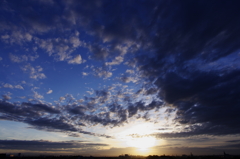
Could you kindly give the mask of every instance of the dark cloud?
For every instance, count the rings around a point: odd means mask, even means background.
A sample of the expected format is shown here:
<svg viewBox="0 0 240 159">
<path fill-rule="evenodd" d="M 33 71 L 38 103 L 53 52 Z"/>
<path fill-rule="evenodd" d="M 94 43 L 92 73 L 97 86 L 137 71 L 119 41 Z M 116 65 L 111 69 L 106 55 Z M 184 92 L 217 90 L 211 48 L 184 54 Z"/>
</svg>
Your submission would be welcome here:
<svg viewBox="0 0 240 159">
<path fill-rule="evenodd" d="M 238 123 L 240 119 L 236 112 L 239 112 L 239 104 L 238 96 L 240 88 L 238 86 L 240 82 L 239 73 L 239 68 L 225 69 L 218 68 L 212 69 L 210 67 L 206 69 L 201 68 L 201 65 L 209 65 L 211 61 L 217 63 L 219 59 L 227 61 L 229 60 L 227 56 L 235 53 L 239 48 L 238 43 L 240 39 L 238 33 L 240 23 L 236 21 L 239 17 L 239 12 L 234 5 L 238 5 L 238 1 L 232 1 L 228 3 L 224 1 L 217 3 L 214 1 L 207 2 L 207 6 L 203 0 L 196 3 L 189 1 L 180 2 L 170 1 L 162 8 L 159 6 L 155 11 L 155 15 L 160 19 L 152 23 L 152 27 L 155 26 L 155 36 L 149 37 L 153 42 L 153 46 L 156 50 L 155 55 L 141 55 L 138 59 L 138 64 L 143 76 L 153 82 L 159 91 L 158 97 L 168 104 L 170 104 L 177 110 L 175 121 L 183 125 L 189 124 L 193 126 L 187 131 L 164 134 L 158 134 L 162 137 L 184 137 L 203 134 L 215 135 L 236 134 L 240 133 Z"/>
<path fill-rule="evenodd" d="M 101 124 L 105 126 L 110 125 L 116 125 L 120 122 L 119 121 L 115 119 L 116 120 L 112 119 L 109 119 L 111 118 L 107 115 L 100 115 L 102 116 L 94 115 L 87 115 L 84 117 L 84 121 L 85 120 L 89 122 L 95 124 L 93 125 L 100 124 Z"/>
<path fill-rule="evenodd" d="M 171 130 L 173 128 L 159 128 L 158 130 L 162 131 L 167 130 Z"/>
<path fill-rule="evenodd" d="M 89 46 L 89 50 L 93 53 L 93 58 L 100 60 L 106 60 L 106 58 L 107 58 L 109 54 L 109 50 L 108 49 L 95 44 L 96 45 L 93 45 Z"/>
<path fill-rule="evenodd" d="M 89 148 L 109 146 L 106 144 L 91 143 L 80 141 L 60 141 L 56 142 L 43 140 L 0 140 L 0 143 L 1 149 L 9 149 L 13 150 L 15 149 L 19 150 L 34 151 L 60 151 L 63 149 L 69 149 L 67 150 L 75 149 L 79 149 L 88 147 Z"/>
<path fill-rule="evenodd" d="M 159 90 L 155 88 L 152 88 L 148 89 L 145 93 L 145 95 L 149 95 L 156 94 L 158 91 Z"/>
<path fill-rule="evenodd" d="M 43 130 L 55 130 L 66 131 L 70 131 L 77 132 L 78 130 L 79 129 L 75 128 L 75 126 L 70 124 L 66 122 L 65 123 L 66 119 L 62 118 L 61 119 L 57 119 L 53 118 L 54 119 L 44 118 L 39 118 L 35 119 L 29 119 L 25 120 L 25 122 L 33 126 L 38 129 Z M 78 124 L 81 125 L 83 124 Z"/>
<path fill-rule="evenodd" d="M 52 107 L 45 104 L 35 104 L 23 102 L 22 105 L 23 106 L 27 106 L 35 110 L 40 111 L 45 111 L 49 113 L 55 114 L 59 114 L 60 112 L 60 111 Z"/>
<path fill-rule="evenodd" d="M 136 115 L 138 111 L 138 107 L 131 105 L 128 107 L 129 118 L 130 118 L 135 115 Z"/>
<path fill-rule="evenodd" d="M 194 134 L 198 133 L 219 135 L 224 134 L 239 133 L 238 125 L 236 121 L 240 121 L 240 119 L 236 112 L 240 110 L 238 106 L 240 104 L 237 96 L 238 96 L 240 88 L 238 86 L 239 81 L 240 83 L 239 71 L 231 71 L 230 73 L 226 73 L 221 75 L 217 72 L 194 72 L 190 74 L 193 78 L 184 78 L 174 73 L 167 74 L 165 80 L 164 78 L 162 82 L 160 78 L 154 83 L 163 90 L 159 95 L 162 98 L 167 102 L 174 105 L 178 109 L 177 114 L 176 121 L 182 124 L 198 124 L 202 125 L 201 128 L 197 127 L 193 127 L 191 132 L 183 133 L 186 134 Z"/>
<path fill-rule="evenodd" d="M 77 133 L 110 138 L 112 137 L 105 134 L 101 134 L 84 131 L 81 129 L 86 126 L 83 122 L 87 121 L 91 123 L 95 123 L 104 125 L 108 125 L 109 123 L 114 124 L 108 116 L 108 119 L 98 117 L 93 115 L 91 116 L 85 115 L 83 110 L 86 110 L 86 108 L 82 106 L 78 106 L 74 105 L 70 106 L 65 106 L 69 109 L 64 109 L 69 112 L 74 116 L 65 117 L 64 114 L 65 110 L 60 113 L 60 111 L 49 106 L 45 104 L 40 104 L 27 103 L 23 102 L 22 104 L 16 104 L 4 101 L 0 102 L 0 118 L 5 120 L 9 120 L 27 123 L 32 127 L 29 128 L 34 128 L 40 130 L 58 132 L 63 132 L 76 137 L 80 135 Z"/>
<path fill-rule="evenodd" d="M 84 115 L 84 113 L 86 109 L 86 107 L 82 106 L 75 106 L 77 107 L 73 107 L 68 110 L 70 113 L 78 115 Z"/>
<path fill-rule="evenodd" d="M 232 142 L 230 143 L 235 142 L 240 142 L 240 140 L 229 140 L 225 142 Z"/>
<path fill-rule="evenodd" d="M 95 91 L 96 95 L 97 98 L 100 103 L 106 103 L 107 101 L 108 100 L 109 100 L 111 96 L 110 92 L 109 92 L 105 90 L 97 90 Z"/>
<path fill-rule="evenodd" d="M 36 117 L 40 116 L 40 112 L 36 111 L 33 109 L 30 108 L 32 107 L 22 106 L 22 107 L 19 105 L 4 101 L 0 101 L 0 105 L 1 117 L 5 117 L 4 116 L 11 120 L 20 120 L 20 121 L 25 118 L 30 116 L 31 117 Z"/>
</svg>

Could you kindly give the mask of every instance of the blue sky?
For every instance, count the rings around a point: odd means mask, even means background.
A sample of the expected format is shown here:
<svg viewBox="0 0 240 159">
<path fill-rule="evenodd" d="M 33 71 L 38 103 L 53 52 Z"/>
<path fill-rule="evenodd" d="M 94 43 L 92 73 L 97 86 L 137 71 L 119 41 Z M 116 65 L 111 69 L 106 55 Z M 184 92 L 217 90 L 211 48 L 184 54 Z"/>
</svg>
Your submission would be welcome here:
<svg viewBox="0 0 240 159">
<path fill-rule="evenodd" d="M 47 154 L 57 154 L 102 155 L 117 156 L 121 154 L 144 155 L 158 155 L 165 154 L 169 155 L 194 154 L 221 154 L 225 151 L 231 154 L 239 154 L 240 136 L 239 118 L 240 103 L 239 98 L 240 88 L 239 55 L 240 29 L 238 1 L 163 1 L 120 1 L 100 0 L 82 1 L 70 0 L 66 1 L 42 0 L 30 1 L 26 0 L 20 1 L 5 0 L 0 2 L 0 91 L 1 95 L 0 104 L 0 153 Z"/>
</svg>

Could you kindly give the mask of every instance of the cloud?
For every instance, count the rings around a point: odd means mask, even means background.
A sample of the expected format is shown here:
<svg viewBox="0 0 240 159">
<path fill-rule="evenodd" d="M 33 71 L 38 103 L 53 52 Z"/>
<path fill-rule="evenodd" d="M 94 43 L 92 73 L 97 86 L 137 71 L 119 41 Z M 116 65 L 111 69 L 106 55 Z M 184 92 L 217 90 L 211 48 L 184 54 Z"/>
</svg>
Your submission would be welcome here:
<svg viewBox="0 0 240 159">
<path fill-rule="evenodd" d="M 183 78 L 175 73 L 171 73 L 167 74 L 164 80 L 159 78 L 155 83 L 161 90 L 159 96 L 169 103 L 174 105 L 175 108 L 177 108 L 177 113 L 175 119 L 178 123 L 185 125 L 186 124 L 190 124 L 193 126 L 188 132 L 184 132 L 169 134 L 167 135 L 180 136 L 187 136 L 204 134 L 217 135 L 230 134 L 234 134 L 239 133 L 239 129 L 234 121 L 240 120 L 238 116 L 235 112 L 239 111 L 237 105 L 239 104 L 236 96 L 239 92 L 235 84 L 239 82 L 238 71 L 234 71 L 221 76 L 216 72 L 207 73 L 194 71 L 196 72 L 190 72 L 191 78 Z M 162 133 L 160 136 L 164 136 Z M 232 79 L 234 76 L 234 80 Z"/>
<path fill-rule="evenodd" d="M 5 88 L 9 88 L 13 89 L 14 88 L 13 85 L 7 83 L 2 86 Z"/>
<path fill-rule="evenodd" d="M 70 64 L 80 64 L 84 62 L 84 60 L 82 60 L 81 55 L 76 55 L 75 58 L 72 59 L 67 62 Z"/>
<path fill-rule="evenodd" d="M 66 99 L 65 97 L 60 97 L 59 100 L 62 101 Z"/>
<path fill-rule="evenodd" d="M 2 119 L 15 121 L 22 122 L 26 123 L 32 126 L 32 128 L 48 131 L 53 131 L 69 133 L 69 132 L 82 133 L 92 135 L 99 135 L 97 134 L 93 134 L 89 132 L 89 133 L 83 131 L 78 127 L 82 126 L 86 126 L 85 125 L 80 123 L 79 121 L 77 125 L 70 124 L 72 123 L 66 122 L 70 119 L 65 118 L 63 114 L 61 114 L 60 108 L 56 108 L 50 105 L 39 103 L 36 104 L 28 102 L 28 103 L 24 102 L 20 104 L 11 103 L 4 100 L 5 101 L 0 101 L 0 112 L 2 113 L 0 117 Z M 60 118 L 51 115 L 56 114 L 60 115 Z M 51 116 L 46 116 L 49 115 Z"/>
<path fill-rule="evenodd" d="M 127 83 L 131 82 L 136 83 L 138 80 L 135 78 L 133 77 L 123 76 L 119 78 L 122 82 Z"/>
<path fill-rule="evenodd" d="M 45 39 L 35 38 L 36 44 L 41 48 L 47 52 L 49 56 L 53 56 L 56 61 L 68 61 L 69 64 L 80 64 L 85 62 L 86 61 L 81 58 L 81 55 L 77 55 L 73 58 L 71 55 L 76 49 L 77 48 L 82 45 L 78 37 L 78 35 L 69 35 L 71 36 L 70 39 L 59 38 Z"/>
<path fill-rule="evenodd" d="M 146 95 L 152 95 L 157 93 L 158 91 L 158 89 L 156 88 L 151 88 L 145 91 L 147 92 L 143 93 Z"/>
<path fill-rule="evenodd" d="M 101 103 L 106 103 L 108 99 L 109 100 L 111 96 L 111 93 L 109 91 L 105 90 L 97 90 L 95 91 L 96 95 L 96 99 Z"/>
<path fill-rule="evenodd" d="M 22 31 L 23 30 L 15 30 L 13 29 L 11 33 L 11 34 L 8 35 L 6 34 L 2 36 L 1 35 L 1 40 L 6 43 L 12 44 L 16 43 L 15 44 L 23 45 L 23 43 L 30 42 L 32 39 L 32 35 L 30 33 Z"/>
<path fill-rule="evenodd" d="M 9 56 L 11 61 L 14 62 L 19 63 L 24 61 L 28 61 L 28 59 L 26 55 L 23 55 L 19 57 L 10 53 Z"/>
<path fill-rule="evenodd" d="M 107 62 L 104 64 L 109 65 L 118 65 L 124 61 L 124 58 L 120 56 L 119 56 L 115 57 L 115 59 L 111 62 Z"/>
<path fill-rule="evenodd" d="M 70 42 L 72 43 L 73 47 L 75 47 L 75 48 L 81 45 L 81 42 L 78 37 L 77 37 L 79 33 L 78 32 L 74 38 L 74 36 L 70 38 Z"/>
<path fill-rule="evenodd" d="M 10 119 L 8 120 L 17 120 L 21 121 L 25 119 L 26 118 L 32 118 L 39 117 L 45 113 L 52 113 L 56 114 L 59 113 L 58 109 L 52 107 L 48 105 L 39 103 L 38 104 L 28 103 L 24 102 L 20 104 L 14 104 L 10 102 L 4 101 L 0 101 L 0 110 L 3 114 L 2 113 L 2 117 L 4 117 L 4 114 Z"/>
<path fill-rule="evenodd" d="M 41 118 L 41 117 L 37 119 L 26 119 L 25 122 L 33 126 L 33 128 L 41 130 L 50 131 L 58 131 L 62 132 L 67 131 L 72 132 L 76 132 L 79 130 L 72 125 L 73 124 L 69 124 L 65 122 L 64 123 L 64 118 L 60 119 L 52 118 Z M 78 124 L 81 125 L 81 123 Z"/>
<path fill-rule="evenodd" d="M 90 148 L 101 147 L 105 147 L 109 145 L 107 144 L 95 143 L 79 141 L 57 141 L 39 140 L 0 140 L 0 145 L 2 148 L 3 149 L 9 149 L 14 150 L 14 149 L 18 150 L 33 151 L 60 151 L 63 149 L 67 150 L 82 149 L 87 147 Z"/>
<path fill-rule="evenodd" d="M 22 105 L 22 106 L 26 106 L 36 110 L 37 111 L 45 111 L 49 113 L 55 114 L 59 114 L 61 112 L 52 106 L 44 104 L 38 103 L 40 104 L 35 104 L 23 102 Z"/>
<path fill-rule="evenodd" d="M 232 142 L 230 143 L 235 142 L 240 142 L 240 140 L 229 140 L 225 142 Z"/>
<path fill-rule="evenodd" d="M 91 45 L 88 47 L 89 49 L 93 54 L 93 58 L 94 58 L 98 60 L 104 60 L 108 57 L 109 53 L 108 49 L 96 44 L 95 45 Z"/>
<path fill-rule="evenodd" d="M 10 100 L 11 99 L 10 95 L 2 95 L 4 101 L 5 100 Z"/>
<path fill-rule="evenodd" d="M 90 95 L 94 94 L 92 93 L 94 92 L 89 91 L 85 91 Z"/>
<path fill-rule="evenodd" d="M 36 54 L 34 55 L 18 55 L 18 56 L 11 53 L 10 52 L 9 57 L 12 62 L 18 63 L 30 61 L 34 61 L 40 56 Z"/>
<path fill-rule="evenodd" d="M 8 83 L 3 84 L 3 87 L 6 88 L 15 89 L 13 88 L 20 89 L 25 89 L 20 85 L 15 85 L 15 86 Z"/>
<path fill-rule="evenodd" d="M 46 78 L 46 75 L 43 73 L 42 72 L 43 70 L 41 66 L 38 66 L 34 67 L 30 65 L 32 64 L 28 64 L 20 68 L 23 70 L 23 71 L 29 73 L 30 77 L 30 78 L 38 80 L 36 79 L 42 79 Z"/>
<path fill-rule="evenodd" d="M 18 89 L 25 89 L 20 85 L 15 85 L 14 87 Z"/>
<path fill-rule="evenodd" d="M 71 108 L 67 111 L 69 111 L 69 113 L 81 115 L 85 115 L 84 114 L 87 109 L 86 107 L 79 105 L 81 106 L 78 106 Z"/>
<path fill-rule="evenodd" d="M 127 69 L 126 72 L 126 73 L 133 74 L 134 72 L 134 70 Z"/>
<path fill-rule="evenodd" d="M 43 99 L 45 97 L 41 95 L 37 92 L 35 90 L 34 92 L 33 90 L 34 95 L 32 96 L 36 99 Z"/>
<path fill-rule="evenodd" d="M 106 79 L 111 77 L 112 76 L 112 72 L 109 72 L 111 71 L 107 69 L 109 68 L 103 67 L 95 67 L 97 68 L 93 68 L 94 74 L 95 76 Z"/>
<path fill-rule="evenodd" d="M 83 77 L 84 76 L 87 76 L 89 74 L 86 72 L 82 72 Z"/>
<path fill-rule="evenodd" d="M 93 53 L 94 58 L 105 61 L 111 56 L 110 51 L 114 46 L 128 42 L 133 43 L 131 46 L 136 42 L 143 51 L 140 53 L 136 52 L 136 55 L 125 64 L 134 67 L 139 71 L 140 78 L 154 86 L 144 85 L 145 90 L 145 95 L 156 95 L 156 102 L 162 101 L 167 106 L 176 110 L 174 121 L 182 126 L 189 125 L 191 126 L 188 131 L 174 132 L 167 134 L 160 134 L 160 136 L 167 136 L 184 137 L 201 134 L 212 135 L 217 135 L 236 134 L 240 132 L 237 123 L 239 123 L 240 119 L 236 112 L 239 112 L 239 102 L 238 98 L 239 90 L 239 67 L 221 70 L 222 67 L 203 69 L 198 67 L 212 63 L 218 63 L 220 59 L 226 61 L 225 65 L 229 65 L 228 56 L 238 57 L 235 53 L 239 51 L 240 33 L 240 23 L 237 22 L 240 14 L 237 8 L 238 2 L 229 3 L 225 2 L 221 2 L 217 4 L 210 2 L 207 6 L 205 1 L 200 1 L 196 3 L 189 1 L 182 3 L 174 1 L 168 2 L 161 1 L 155 2 L 144 1 L 139 3 L 137 9 L 133 8 L 133 4 L 129 3 L 129 8 L 133 11 L 146 12 L 144 18 L 137 14 L 133 14 L 130 10 L 122 16 L 121 7 L 112 1 L 111 10 L 107 8 L 103 16 L 106 21 L 104 27 L 98 24 L 86 20 L 85 25 L 90 28 L 95 36 L 104 41 L 110 43 L 108 48 L 100 45 L 89 46 L 89 50 Z M 160 104 L 144 104 L 138 101 L 129 106 L 129 115 L 134 116 L 139 110 L 143 110 L 147 112 L 153 108 L 157 108 Z M 127 120 L 127 115 L 128 110 L 122 109 L 118 109 L 119 120 Z M 137 80 L 131 76 L 126 75 L 118 79 L 126 83 L 133 82 L 137 82 Z M 97 7 L 104 7 L 105 5 L 98 6 L 92 5 L 97 9 L 92 14 L 85 17 L 90 19 L 99 13 Z M 83 16 L 86 9 L 78 12 L 73 10 L 77 15 Z M 96 74 L 103 77 L 102 70 L 97 69 Z M 222 20 L 218 19 L 219 15 L 226 15 Z M 119 21 L 111 21 L 114 17 L 118 17 Z M 112 106 L 111 110 L 115 111 L 116 106 Z M 232 20 L 227 19 L 232 16 Z"/>
<path fill-rule="evenodd" d="M 52 90 L 48 90 L 50 91 L 46 92 L 46 94 L 50 94 L 54 91 Z"/>
</svg>

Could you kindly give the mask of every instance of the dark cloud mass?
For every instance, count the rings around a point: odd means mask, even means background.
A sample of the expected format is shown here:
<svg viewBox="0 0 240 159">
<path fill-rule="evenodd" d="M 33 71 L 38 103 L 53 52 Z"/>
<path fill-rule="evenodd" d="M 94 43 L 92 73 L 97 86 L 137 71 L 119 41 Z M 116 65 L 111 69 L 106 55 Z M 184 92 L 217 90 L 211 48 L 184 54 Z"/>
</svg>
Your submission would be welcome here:
<svg viewBox="0 0 240 159">
<path fill-rule="evenodd" d="M 145 1 L 129 1 L 125 0 L 107 1 L 53 1 L 54 5 L 39 3 L 42 1 L 2 2 L 2 6 L 7 6 L 19 12 L 11 12 L 12 16 L 18 19 L 7 20 L 4 16 L 0 16 L 1 39 L 3 43 L 20 45 L 24 43 L 28 44 L 27 38 L 19 41 L 13 34 L 18 30 L 19 34 L 26 36 L 33 45 L 46 51 L 49 56 L 58 57 L 58 61 L 66 61 L 75 48 L 64 47 L 67 43 L 64 36 L 72 35 L 69 30 L 64 33 L 63 29 L 68 30 L 79 27 L 84 30 L 84 36 L 89 35 L 95 44 L 86 41 L 82 46 L 89 51 L 90 57 L 104 63 L 114 57 L 121 56 L 118 64 L 127 56 L 124 66 L 128 66 L 139 71 L 134 79 L 129 73 L 117 78 L 120 82 L 134 84 L 143 81 L 141 90 L 134 94 L 129 93 L 125 88 L 118 89 L 118 94 L 106 89 L 96 90 L 94 95 L 85 96 L 84 102 L 80 104 L 75 99 L 71 99 L 69 103 L 65 104 L 59 103 L 54 106 L 40 102 L 34 103 L 29 102 L 11 103 L 4 98 L 0 103 L 0 118 L 27 123 L 35 128 L 50 131 L 74 132 L 99 136 L 102 135 L 83 131 L 83 127 L 87 125 L 119 126 L 140 115 L 147 120 L 152 119 L 148 113 L 152 110 L 156 111 L 163 107 L 167 107 L 176 111 L 174 122 L 188 128 L 177 132 L 153 134 L 160 138 L 186 137 L 196 135 L 223 135 L 240 133 L 240 97 L 240 69 L 238 64 L 240 45 L 240 1 L 234 0 L 207 0 L 195 1 L 189 0 L 179 1 L 175 0 Z M 111 67 L 105 65 L 104 68 L 93 68 L 96 76 L 106 79 L 112 77 Z M 45 38 L 44 34 L 51 32 L 55 36 L 59 34 L 64 35 L 59 39 L 55 39 L 55 43 Z M 151 97 L 151 101 L 139 100 L 138 96 Z M 1 15 L 5 15 L 11 11 L 6 9 L 0 11 Z M 30 38 L 26 33 L 26 29 L 35 38 Z M 7 26 L 16 26 L 21 24 L 21 28 Z M 48 16 L 41 16 L 43 12 Z M 4 35 L 8 31 L 9 37 Z M 0 141 L 9 143 L 14 141 Z M 103 137 L 111 137 L 103 134 Z M 55 44 L 62 47 L 57 48 Z M 171 110 L 165 112 L 170 114 Z M 35 142 L 42 143 L 40 140 Z"/>
<path fill-rule="evenodd" d="M 21 150 L 40 151 L 60 151 L 63 149 L 67 150 L 72 149 L 79 149 L 89 147 L 87 148 L 92 148 L 108 146 L 107 144 L 91 143 L 80 141 L 68 141 L 62 142 L 64 141 L 54 142 L 43 140 L 0 140 L 0 143 L 1 149 L 10 149 L 15 150 L 13 149 Z"/>
</svg>

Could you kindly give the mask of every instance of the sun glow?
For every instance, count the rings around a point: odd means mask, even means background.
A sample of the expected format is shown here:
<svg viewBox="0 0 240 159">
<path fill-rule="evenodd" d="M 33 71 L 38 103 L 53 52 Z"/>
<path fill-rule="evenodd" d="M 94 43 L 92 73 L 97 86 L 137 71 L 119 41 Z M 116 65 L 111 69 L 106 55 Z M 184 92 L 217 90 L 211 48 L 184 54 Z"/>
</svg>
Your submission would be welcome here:
<svg viewBox="0 0 240 159">
<path fill-rule="evenodd" d="M 155 144 L 156 139 L 153 137 L 143 137 L 139 138 L 133 138 L 127 141 L 127 145 L 133 147 L 135 147 L 142 151 L 145 151 L 149 149 L 147 148 L 153 147 Z"/>
<path fill-rule="evenodd" d="M 128 147 L 134 147 L 138 149 L 138 151 L 144 152 L 149 151 L 149 148 L 155 146 L 156 142 L 156 138 L 152 136 L 149 135 L 153 133 L 154 133 L 155 129 L 154 124 L 150 123 L 143 123 L 141 124 L 137 124 L 139 125 L 132 126 L 126 129 L 120 133 L 119 134 L 119 138 L 121 135 L 121 138 Z"/>
</svg>

